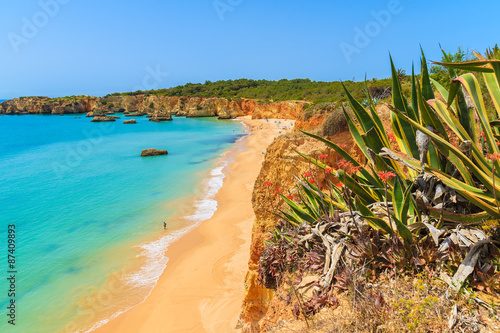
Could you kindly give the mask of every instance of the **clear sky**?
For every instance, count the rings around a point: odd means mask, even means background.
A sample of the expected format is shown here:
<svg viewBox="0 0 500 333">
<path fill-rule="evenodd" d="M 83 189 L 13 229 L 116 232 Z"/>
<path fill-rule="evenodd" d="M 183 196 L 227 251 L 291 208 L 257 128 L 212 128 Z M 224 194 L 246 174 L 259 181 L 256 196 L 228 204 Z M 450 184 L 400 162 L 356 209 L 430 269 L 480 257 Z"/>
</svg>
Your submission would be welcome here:
<svg viewBox="0 0 500 333">
<path fill-rule="evenodd" d="M 500 1 L 484 0 L 479 4 L 471 1 L 383 0 L 338 1 L 332 0 L 303 1 L 295 0 L 119 0 L 25 0 L 20 1 L 2 1 L 0 16 L 0 98 L 39 95 L 54 97 L 78 94 L 101 96 L 109 93 L 176 86 L 180 84 L 242 78 L 258 79 L 307 78 L 318 81 L 346 80 L 389 77 L 389 52 L 393 55 L 396 65 L 410 72 L 412 61 L 419 62 L 419 46 L 423 47 L 429 60 L 441 59 L 439 43 L 448 51 L 455 51 L 460 46 L 481 51 L 499 42 L 498 14 L 500 10 Z"/>
</svg>

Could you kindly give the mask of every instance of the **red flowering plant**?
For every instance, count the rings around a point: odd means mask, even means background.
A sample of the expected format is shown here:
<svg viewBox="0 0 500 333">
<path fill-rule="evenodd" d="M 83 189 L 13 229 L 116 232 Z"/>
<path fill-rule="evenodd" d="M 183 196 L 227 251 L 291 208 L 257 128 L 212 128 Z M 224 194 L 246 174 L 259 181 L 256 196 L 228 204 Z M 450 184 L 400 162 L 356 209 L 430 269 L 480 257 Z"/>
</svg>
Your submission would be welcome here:
<svg viewBox="0 0 500 333">
<path fill-rule="evenodd" d="M 274 183 L 270 181 L 266 181 L 265 183 L 264 181 L 264 185 L 267 189 L 268 199 L 271 205 L 272 211 L 274 213 L 276 212 L 273 201 L 273 197 L 271 194 L 271 188 L 274 184 Z M 279 194 L 281 190 L 277 189 L 275 190 L 275 194 Z"/>
<path fill-rule="evenodd" d="M 385 183 L 387 183 L 387 181 L 395 177 L 396 176 L 393 172 L 389 172 L 379 171 L 377 174 L 380 179 Z"/>
</svg>

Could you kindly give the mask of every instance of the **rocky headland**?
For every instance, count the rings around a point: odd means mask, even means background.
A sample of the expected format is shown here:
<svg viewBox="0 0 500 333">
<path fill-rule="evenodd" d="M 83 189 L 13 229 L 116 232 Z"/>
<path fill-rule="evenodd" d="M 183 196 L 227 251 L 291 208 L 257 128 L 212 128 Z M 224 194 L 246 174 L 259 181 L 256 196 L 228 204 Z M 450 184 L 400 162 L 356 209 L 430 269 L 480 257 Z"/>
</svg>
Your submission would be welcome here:
<svg viewBox="0 0 500 333">
<path fill-rule="evenodd" d="M 220 119 L 233 119 L 239 116 L 251 115 L 253 119 L 280 118 L 296 119 L 304 110 L 305 102 L 288 101 L 269 103 L 262 103 L 254 100 L 244 99 L 233 101 L 223 98 L 182 97 L 172 96 L 134 95 L 136 96 L 116 96 L 98 97 L 80 96 L 59 98 L 37 97 L 21 97 L 0 103 L 0 115 L 52 114 L 57 115 L 86 113 L 88 117 L 104 117 L 118 113 L 123 113 L 129 117 L 148 116 L 151 121 L 171 121 L 173 115 L 188 117 L 216 117 Z M 103 118 L 98 118 L 94 121 L 111 121 Z"/>
</svg>

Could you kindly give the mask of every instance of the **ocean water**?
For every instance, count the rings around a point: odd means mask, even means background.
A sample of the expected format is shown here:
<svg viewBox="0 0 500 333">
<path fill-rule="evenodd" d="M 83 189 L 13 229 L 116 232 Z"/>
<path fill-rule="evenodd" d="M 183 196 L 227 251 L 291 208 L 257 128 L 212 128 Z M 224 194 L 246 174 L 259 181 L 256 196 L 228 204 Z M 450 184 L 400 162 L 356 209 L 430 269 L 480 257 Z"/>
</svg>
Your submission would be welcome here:
<svg viewBox="0 0 500 333">
<path fill-rule="evenodd" d="M 15 267 L 9 268 L 5 258 L 0 265 L 0 305 L 3 314 L 0 323 L 0 332 L 10 331 L 7 314 L 11 298 L 15 299 L 16 332 L 86 332 L 145 299 L 168 262 L 164 252 L 168 245 L 212 215 L 217 207 L 213 197 L 222 184 L 225 154 L 244 133 L 244 127 L 237 121 L 220 121 L 208 118 L 197 119 L 175 118 L 172 122 L 154 123 L 143 117 L 135 118 L 139 124 L 123 125 L 123 118 L 113 123 L 91 123 L 89 118 L 71 115 L 57 116 L 30 115 L 26 116 L 0 116 L 0 205 L 1 209 L 0 251 L 6 259 L 8 252 L 8 225 L 15 225 Z M 170 155 L 140 158 L 140 151 L 146 148 L 167 149 Z M 6 271 L 15 270 L 15 297 L 7 297 L 10 284 Z M 162 229 L 165 220 L 169 226 L 167 232 Z"/>
</svg>

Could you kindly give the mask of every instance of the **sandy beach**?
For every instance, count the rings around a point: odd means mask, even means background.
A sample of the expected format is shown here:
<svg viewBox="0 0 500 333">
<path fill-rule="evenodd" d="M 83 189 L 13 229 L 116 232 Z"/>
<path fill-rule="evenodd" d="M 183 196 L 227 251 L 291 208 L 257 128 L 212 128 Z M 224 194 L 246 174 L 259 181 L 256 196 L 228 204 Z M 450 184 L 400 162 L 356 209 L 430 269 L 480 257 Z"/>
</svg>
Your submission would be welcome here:
<svg viewBox="0 0 500 333">
<path fill-rule="evenodd" d="M 216 196 L 218 208 L 214 216 L 170 246 L 166 253 L 169 258 L 167 266 L 151 294 L 145 301 L 94 331 L 98 333 L 177 332 L 232 332 L 236 325 L 244 292 L 244 279 L 247 269 L 252 228 L 254 217 L 251 200 L 254 183 L 259 173 L 266 149 L 276 136 L 285 131 L 279 127 L 292 124 L 289 120 L 278 125 L 274 120 L 254 120 L 244 116 L 241 120 L 250 128 L 251 134 L 244 139 L 245 149 L 235 155 L 235 161 L 228 168 L 223 186 Z"/>
</svg>

